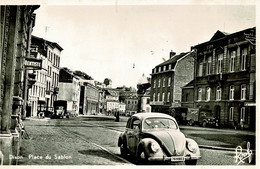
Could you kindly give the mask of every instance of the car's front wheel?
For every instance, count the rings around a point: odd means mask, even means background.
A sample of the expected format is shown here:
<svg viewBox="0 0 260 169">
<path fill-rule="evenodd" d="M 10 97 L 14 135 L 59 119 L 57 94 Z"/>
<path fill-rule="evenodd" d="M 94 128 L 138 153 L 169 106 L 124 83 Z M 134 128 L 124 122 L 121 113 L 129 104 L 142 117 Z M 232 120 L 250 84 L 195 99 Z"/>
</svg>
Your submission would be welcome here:
<svg viewBox="0 0 260 169">
<path fill-rule="evenodd" d="M 196 165 L 197 164 L 197 160 L 186 160 L 185 163 L 185 165 Z"/>
<path fill-rule="evenodd" d="M 136 164 L 140 164 L 138 165 L 142 164 L 146 164 L 147 162 L 147 158 L 145 152 L 143 148 L 139 148 L 138 151 L 136 159 Z"/>
</svg>

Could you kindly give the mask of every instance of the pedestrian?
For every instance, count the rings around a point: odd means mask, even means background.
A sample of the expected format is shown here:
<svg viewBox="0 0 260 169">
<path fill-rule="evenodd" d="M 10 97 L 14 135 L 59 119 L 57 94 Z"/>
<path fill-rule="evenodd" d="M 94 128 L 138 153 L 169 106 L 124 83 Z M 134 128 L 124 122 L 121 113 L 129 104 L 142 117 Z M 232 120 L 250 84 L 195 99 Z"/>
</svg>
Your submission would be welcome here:
<svg viewBox="0 0 260 169">
<path fill-rule="evenodd" d="M 237 129 L 238 124 L 236 120 L 234 120 L 234 127 L 236 131 Z"/>
<path fill-rule="evenodd" d="M 119 111 L 116 111 L 115 114 L 116 118 L 116 122 L 119 122 Z"/>
</svg>

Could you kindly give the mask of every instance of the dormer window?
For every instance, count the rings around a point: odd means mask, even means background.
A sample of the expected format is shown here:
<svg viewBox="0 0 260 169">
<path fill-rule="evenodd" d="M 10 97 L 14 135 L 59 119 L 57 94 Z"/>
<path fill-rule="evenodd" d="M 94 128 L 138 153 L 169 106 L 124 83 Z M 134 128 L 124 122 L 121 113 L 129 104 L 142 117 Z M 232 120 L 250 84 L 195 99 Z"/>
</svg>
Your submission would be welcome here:
<svg viewBox="0 0 260 169">
<path fill-rule="evenodd" d="M 158 72 L 161 72 L 161 67 L 159 67 L 158 70 Z"/>
<path fill-rule="evenodd" d="M 169 64 L 169 70 L 171 70 L 171 64 Z"/>
<path fill-rule="evenodd" d="M 163 71 L 166 71 L 166 66 L 164 66 L 163 69 Z"/>
</svg>

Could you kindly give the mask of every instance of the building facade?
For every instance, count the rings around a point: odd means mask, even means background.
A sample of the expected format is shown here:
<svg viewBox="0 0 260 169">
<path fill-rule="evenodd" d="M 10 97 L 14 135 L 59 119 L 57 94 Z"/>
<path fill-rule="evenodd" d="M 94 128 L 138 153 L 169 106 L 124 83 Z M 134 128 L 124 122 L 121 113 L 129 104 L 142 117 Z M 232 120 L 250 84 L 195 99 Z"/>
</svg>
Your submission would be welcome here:
<svg viewBox="0 0 260 169">
<path fill-rule="evenodd" d="M 35 22 L 35 16 L 34 11 L 40 6 L 8 6 L 2 5 L 0 8 L 0 75 L 0 143 L 0 153 L 4 155 L 0 157 L 0 159 L 3 165 L 17 164 L 18 160 L 14 159 L 10 159 L 10 155 L 15 156 L 19 156 L 20 152 L 22 122 L 21 117 L 25 116 L 27 100 L 28 78 L 26 63 L 30 57 L 31 35 Z"/>
<path fill-rule="evenodd" d="M 157 112 L 170 113 L 170 109 L 176 108 L 181 106 L 181 96 L 182 98 L 181 91 L 182 91 L 181 87 L 185 86 L 188 83 L 193 79 L 194 65 L 194 59 L 193 57 L 194 53 L 190 52 L 182 53 L 178 55 L 171 51 L 170 54 L 170 58 L 166 61 L 158 65 L 152 70 L 151 79 L 150 104 L 153 112 Z"/>
<path fill-rule="evenodd" d="M 219 31 L 218 30 L 210 40 L 191 48 L 196 51 L 195 80 L 184 88 L 184 93 L 188 93 L 188 90 L 194 89 L 193 98 L 187 95 L 187 98 L 182 98 L 188 103 L 188 105 L 184 103 L 183 106 L 191 106 L 191 101 L 193 101 L 193 108 L 199 108 L 200 112 L 212 113 L 219 121 L 220 126 L 231 127 L 237 127 L 255 129 L 256 107 L 256 60 L 255 37 L 255 27 L 229 34 Z"/>
<path fill-rule="evenodd" d="M 36 36 L 32 36 L 32 45 L 38 47 L 38 51 L 37 51 L 40 55 L 46 59 L 47 63 L 46 62 L 47 65 L 45 69 L 47 68 L 47 72 L 42 70 L 39 73 L 39 77 L 45 79 L 41 82 L 43 86 L 33 86 L 32 89 L 31 94 L 35 93 L 39 93 L 43 91 L 45 91 L 43 95 L 45 95 L 44 97 L 40 96 L 39 98 L 37 107 L 43 108 L 45 110 L 49 111 L 53 111 L 53 102 L 57 99 L 57 95 L 59 91 L 59 79 L 60 63 L 60 59 L 61 53 L 63 49 L 60 45 L 55 42 L 52 42 Z M 34 98 L 35 99 L 35 96 L 31 95 L 30 94 L 30 98 Z M 36 100 L 31 100 L 33 104 L 33 102 Z"/>
<path fill-rule="evenodd" d="M 105 100 L 106 104 L 105 109 L 107 115 L 112 115 L 114 112 L 119 111 L 119 92 L 113 89 L 109 88 L 110 89 L 105 89 Z"/>
<path fill-rule="evenodd" d="M 64 100 L 72 103 L 72 107 L 73 111 L 76 115 L 79 114 L 80 93 L 80 84 L 79 77 L 75 76 L 72 72 L 67 69 L 63 68 L 61 68 L 59 74 L 59 91 L 58 95 L 57 100 Z"/>
<path fill-rule="evenodd" d="M 126 97 L 124 102 L 126 105 L 126 115 L 130 116 L 137 113 L 138 111 L 138 99 L 137 95 L 130 95 L 132 96 L 128 96 L 127 99 Z"/>
<path fill-rule="evenodd" d="M 45 102 L 46 92 L 46 81 L 48 73 L 47 71 L 48 67 L 48 62 L 47 57 L 38 52 L 38 46 L 32 45 L 31 48 L 31 56 L 33 56 L 33 58 L 41 60 L 41 65 L 39 70 L 28 70 L 29 76 L 35 75 L 35 81 L 29 89 L 28 94 L 28 102 L 26 110 L 26 117 L 37 116 L 38 112 L 45 108 L 44 106 Z M 43 104 L 43 108 L 42 106 Z"/>
<path fill-rule="evenodd" d="M 99 90 L 95 85 L 95 84 L 90 81 L 83 79 L 81 79 L 81 86 L 80 97 L 79 114 L 98 114 L 99 112 Z"/>
</svg>

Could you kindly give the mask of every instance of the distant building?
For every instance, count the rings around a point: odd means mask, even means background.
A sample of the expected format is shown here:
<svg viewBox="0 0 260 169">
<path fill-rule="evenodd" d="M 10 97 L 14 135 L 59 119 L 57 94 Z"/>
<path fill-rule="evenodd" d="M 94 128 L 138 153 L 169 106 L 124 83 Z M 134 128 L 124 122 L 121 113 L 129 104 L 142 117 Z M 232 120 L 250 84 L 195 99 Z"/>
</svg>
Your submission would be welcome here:
<svg viewBox="0 0 260 169">
<path fill-rule="evenodd" d="M 74 113 L 79 114 L 79 110 L 80 94 L 80 84 L 79 77 L 75 76 L 72 71 L 69 70 L 64 68 L 62 68 L 60 69 L 59 78 L 59 92 L 57 100 L 64 100 L 70 102 L 72 102 L 72 109 L 76 112 Z"/>
<path fill-rule="evenodd" d="M 124 102 L 126 105 L 126 115 L 130 115 L 130 116 L 137 113 L 138 111 L 138 99 L 137 95 L 130 95 L 132 96 L 127 96 L 129 97 L 125 98 Z"/>
<path fill-rule="evenodd" d="M 150 99 L 150 91 L 151 87 L 150 78 L 145 77 L 144 73 L 141 78 L 139 80 L 137 86 L 138 103 L 138 110 L 136 111 L 141 112 L 151 112 Z"/>
<path fill-rule="evenodd" d="M 115 91 L 117 90 L 109 89 L 105 89 L 105 97 L 106 105 L 105 110 L 106 108 L 106 112 L 108 115 L 112 115 L 110 114 L 116 111 L 119 111 L 119 92 Z"/>
<path fill-rule="evenodd" d="M 194 80 L 183 88 L 183 101 L 182 106 L 189 107 L 199 108 L 200 112 L 211 114 L 219 120 L 220 126 L 233 127 L 237 127 L 255 129 L 256 121 L 256 45 L 255 47 L 256 28 L 254 27 L 230 34 L 224 33 L 226 32 L 217 31 L 210 40 L 192 47 L 192 50 L 196 51 L 196 69 L 195 73 L 196 75 Z"/>
<path fill-rule="evenodd" d="M 122 102 L 119 102 L 119 111 L 120 115 L 125 115 L 126 109 L 126 104 Z"/>
<path fill-rule="evenodd" d="M 80 109 L 79 113 L 82 114 L 98 114 L 99 112 L 99 90 L 96 86 L 91 83 L 91 81 L 85 80 L 81 78 L 80 81 L 81 86 L 80 97 Z"/>
<path fill-rule="evenodd" d="M 181 106 L 181 99 L 182 93 L 181 87 L 185 86 L 188 83 L 193 79 L 194 69 L 194 63 L 193 52 L 187 52 L 176 55 L 176 53 L 171 51 L 170 54 L 170 58 L 164 62 L 156 66 L 152 71 L 151 77 L 151 81 L 150 104 L 152 108 L 152 112 L 161 112 L 169 114 L 170 110 Z"/>
</svg>

